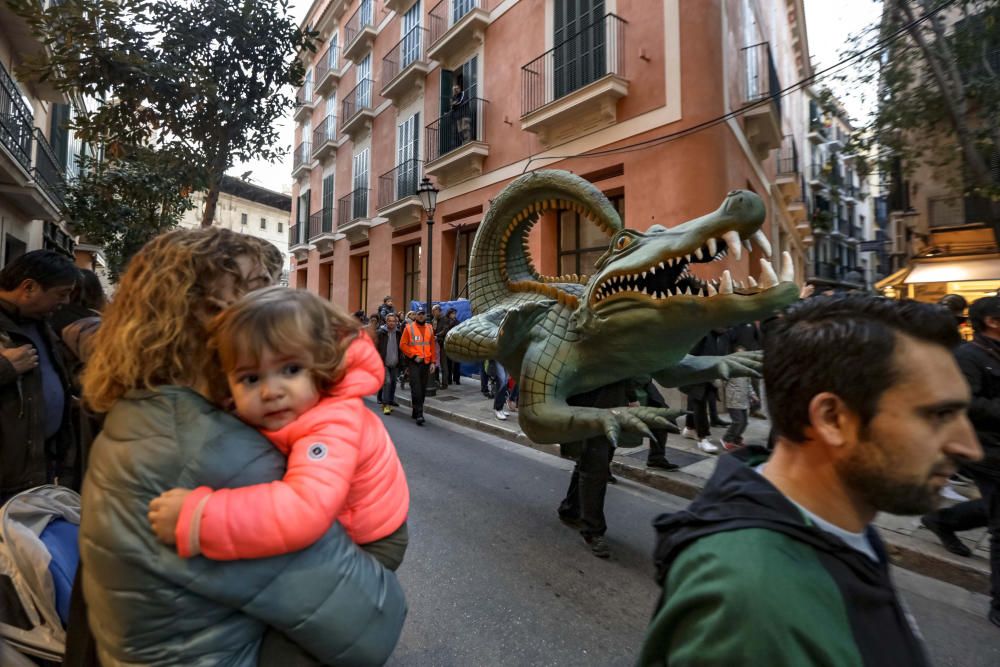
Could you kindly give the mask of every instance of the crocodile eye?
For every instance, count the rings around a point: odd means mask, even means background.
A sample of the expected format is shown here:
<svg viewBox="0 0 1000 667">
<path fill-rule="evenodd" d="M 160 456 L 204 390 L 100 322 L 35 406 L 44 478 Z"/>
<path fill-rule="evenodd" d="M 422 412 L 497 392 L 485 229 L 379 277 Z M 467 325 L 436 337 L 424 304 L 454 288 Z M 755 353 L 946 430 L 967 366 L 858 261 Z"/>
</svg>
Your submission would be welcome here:
<svg viewBox="0 0 1000 667">
<path fill-rule="evenodd" d="M 631 237 L 623 235 L 621 236 L 615 241 L 614 246 L 616 250 L 622 250 L 628 246 L 632 241 Z"/>
</svg>

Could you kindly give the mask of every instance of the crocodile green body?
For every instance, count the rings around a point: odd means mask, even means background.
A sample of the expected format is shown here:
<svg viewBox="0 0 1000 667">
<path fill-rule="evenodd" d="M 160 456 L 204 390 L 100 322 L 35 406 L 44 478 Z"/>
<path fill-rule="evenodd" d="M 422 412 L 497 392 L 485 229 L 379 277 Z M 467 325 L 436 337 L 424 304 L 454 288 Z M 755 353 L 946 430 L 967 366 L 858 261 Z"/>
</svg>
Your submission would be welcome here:
<svg viewBox="0 0 1000 667">
<path fill-rule="evenodd" d="M 621 380 L 650 375 L 665 386 L 678 386 L 738 375 L 758 375 L 761 366 L 759 353 L 739 353 L 722 357 L 691 357 L 687 353 L 709 330 L 766 317 L 798 298 L 788 256 L 779 281 L 769 262 L 763 262 L 760 284 L 750 278 L 747 286 L 732 282 L 727 271 L 719 282 L 699 280 L 690 270 L 698 265 L 740 254 L 756 242 L 767 256 L 771 248 L 759 230 L 764 218 L 764 205 L 754 193 L 732 191 L 717 211 L 669 229 L 656 225 L 643 233 L 626 229 L 616 211 L 604 195 L 585 180 L 565 171 L 542 170 L 520 177 L 505 188 L 493 202 L 474 240 L 470 258 L 469 291 L 474 316 L 452 329 L 445 342 L 448 357 L 465 361 L 498 360 L 520 381 L 519 424 L 529 438 L 540 443 L 564 442 L 604 434 L 615 443 L 623 430 L 649 435 L 652 427 L 674 429 L 672 422 L 681 412 L 642 407 L 607 409 L 568 406 L 566 398 Z M 528 250 L 528 234 L 543 212 L 574 209 L 609 234 L 609 249 L 597 263 L 594 276 L 542 276 L 535 269 Z"/>
</svg>

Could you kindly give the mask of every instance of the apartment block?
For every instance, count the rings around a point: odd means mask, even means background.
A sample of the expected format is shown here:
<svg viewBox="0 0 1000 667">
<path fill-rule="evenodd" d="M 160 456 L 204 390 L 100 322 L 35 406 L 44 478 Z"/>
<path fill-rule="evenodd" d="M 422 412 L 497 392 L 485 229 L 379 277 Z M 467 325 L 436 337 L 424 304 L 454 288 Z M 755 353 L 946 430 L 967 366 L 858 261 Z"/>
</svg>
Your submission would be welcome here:
<svg viewBox="0 0 1000 667">
<path fill-rule="evenodd" d="M 290 240 L 293 285 L 314 291 L 348 309 L 372 311 L 386 294 L 405 304 L 426 295 L 428 227 L 415 190 L 425 175 L 440 189 L 433 231 L 432 293 L 435 300 L 467 297 L 466 279 L 472 239 L 495 194 L 520 174 L 539 168 L 567 169 L 591 181 L 612 200 L 629 228 L 641 231 L 655 224 L 673 226 L 716 209 L 731 189 L 750 189 L 763 198 L 768 214 L 764 229 L 777 253 L 787 249 L 795 259 L 797 279 L 805 279 L 812 233 L 807 221 L 804 149 L 809 128 L 805 93 L 783 89 L 812 73 L 801 0 L 315 0 L 305 22 L 321 35 L 317 53 L 303 53 L 309 73 L 297 95 Z M 610 240 L 574 211 L 547 211 L 531 233 L 530 250 L 542 274 L 589 274 Z M 759 248 L 740 257 L 694 267 L 701 278 L 715 278 L 728 267 L 736 278 L 759 274 Z"/>
</svg>

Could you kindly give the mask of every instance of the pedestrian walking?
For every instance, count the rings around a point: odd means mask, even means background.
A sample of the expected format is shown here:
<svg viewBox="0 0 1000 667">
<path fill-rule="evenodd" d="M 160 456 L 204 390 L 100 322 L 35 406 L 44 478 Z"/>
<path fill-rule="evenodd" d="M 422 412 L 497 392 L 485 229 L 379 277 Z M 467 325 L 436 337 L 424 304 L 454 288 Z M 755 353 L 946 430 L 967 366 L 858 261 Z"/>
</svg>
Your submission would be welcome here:
<svg viewBox="0 0 1000 667">
<path fill-rule="evenodd" d="M 975 333 L 972 340 L 961 345 L 955 354 L 959 367 L 971 389 L 972 397 L 969 415 L 985 454 L 982 461 L 969 463 L 964 468 L 965 473 L 973 479 L 981 494 L 981 500 L 968 501 L 927 515 L 922 520 L 923 525 L 936 534 L 948 550 L 962 556 L 971 555 L 971 551 L 956 537 L 955 532 L 977 528 L 986 523 L 990 538 L 991 592 L 991 607 L 987 618 L 1000 628 L 1000 296 L 980 298 L 969 307 L 968 318 Z"/>
<path fill-rule="evenodd" d="M 716 414 L 711 423 L 709 414 L 715 411 L 710 405 L 716 401 L 719 389 L 714 383 L 704 382 L 679 388 L 686 395 L 688 412 L 685 427 L 682 431 L 683 437 L 696 440 L 698 449 L 708 454 L 717 454 L 719 446 L 711 442 L 711 424 L 723 425 Z M 710 332 L 697 343 L 690 353 L 693 356 L 723 356 L 729 353 L 728 342 L 725 330 L 719 329 Z"/>
<path fill-rule="evenodd" d="M 663 469 L 669 471 L 679 469 L 678 465 L 669 461 L 666 456 L 666 444 L 669 431 L 663 429 L 652 429 L 653 437 L 650 441 L 646 464 L 647 467 Z M 652 379 L 644 379 L 643 388 L 646 398 L 645 405 L 652 407 L 668 409 L 668 405 Z"/>
<path fill-rule="evenodd" d="M 321 538 L 335 521 L 342 525 L 351 539 L 391 571 L 400 567 L 407 544 L 408 486 L 396 450 L 381 420 L 364 408 L 363 397 L 374 393 L 384 380 L 384 367 L 371 340 L 348 315 L 310 291 L 273 287 L 249 293 L 217 317 L 210 330 L 209 346 L 216 352 L 222 373 L 210 389 L 217 404 L 232 400 L 238 418 L 263 432 L 289 461 L 281 481 L 234 488 L 172 488 L 150 502 L 149 521 L 160 542 L 174 547 L 183 559 L 201 555 L 214 560 L 266 558 L 299 551 Z"/>
<path fill-rule="evenodd" d="M 13 495 L 31 487 L 56 482 L 79 490 L 80 464 L 71 411 L 72 395 L 70 375 L 61 358 L 59 341 L 46 318 L 67 303 L 80 277 L 79 271 L 70 259 L 54 251 L 38 250 L 24 254 L 7 264 L 0 273 L 0 504 Z"/>
<path fill-rule="evenodd" d="M 218 371 L 206 342 L 209 321 L 247 291 L 268 285 L 272 279 L 257 239 L 215 227 L 169 232 L 151 241 L 131 259 L 112 302 L 107 308 L 83 377 L 84 396 L 94 409 L 107 413 L 104 429 L 94 443 L 83 488 L 80 534 L 81 563 L 79 573 L 95 622 L 92 628 L 102 664 L 254 664 L 283 665 L 348 663 L 383 664 L 389 658 L 405 619 L 405 600 L 396 576 L 355 546 L 337 522 L 313 544 L 292 555 L 234 563 L 175 557 L 153 538 L 145 519 L 149 500 L 177 485 L 223 489 L 280 480 L 289 462 L 265 437 L 201 395 Z M 68 634 L 81 626 L 71 612 Z"/>
<path fill-rule="evenodd" d="M 760 403 L 749 377 L 735 377 L 727 379 L 724 383 L 724 392 L 725 402 L 730 418 L 730 424 L 720 441 L 720 443 L 726 451 L 733 451 L 744 447 L 743 435 L 748 425 L 750 410 L 756 404 Z M 738 352 L 746 350 L 739 344 L 735 349 Z"/>
<path fill-rule="evenodd" d="M 777 436 L 774 453 L 763 467 L 752 468 L 735 456 L 722 457 L 702 494 L 685 510 L 656 519 L 658 537 L 655 558 L 663 594 L 641 650 L 639 665 L 929 665 L 925 649 L 894 588 L 885 547 L 871 523 L 877 513 L 921 514 L 939 501 L 939 491 L 960 462 L 983 457 L 967 414 L 970 393 L 951 351 L 959 340 L 951 319 L 933 305 L 853 295 L 818 297 L 795 305 L 769 329 L 765 338 L 764 377 Z"/>
<path fill-rule="evenodd" d="M 447 388 L 451 382 L 458 384 L 457 378 L 452 375 L 452 362 L 447 359 L 445 345 L 445 340 L 449 331 L 453 328 L 458 325 L 457 312 L 456 308 L 449 308 L 443 317 L 439 317 L 434 323 L 434 327 L 438 358 L 440 361 L 439 366 L 440 382 L 439 384 L 441 388 Z"/>
<path fill-rule="evenodd" d="M 411 395 L 412 412 L 411 416 L 419 426 L 423 426 L 425 422 L 423 411 L 426 391 L 430 378 L 430 374 L 434 372 L 438 360 L 433 329 L 426 321 L 425 311 L 415 311 L 414 315 L 415 321 L 408 323 L 403 330 L 400 347 L 407 361 Z"/>
<path fill-rule="evenodd" d="M 489 363 L 489 372 L 495 382 L 496 390 L 495 390 L 493 407 L 496 418 L 502 421 L 506 420 L 510 414 L 507 408 L 507 401 L 509 396 L 508 383 L 508 375 L 506 370 L 500 362 L 492 359 Z"/>
<path fill-rule="evenodd" d="M 392 413 L 392 408 L 399 405 L 395 399 L 396 385 L 401 365 L 402 355 L 400 350 L 401 334 L 398 328 L 398 319 L 395 313 L 389 313 L 386 317 L 385 325 L 379 329 L 377 340 L 377 348 L 383 363 L 385 374 L 384 383 L 379 395 L 379 401 L 382 406 L 383 414 L 388 415 Z"/>
</svg>

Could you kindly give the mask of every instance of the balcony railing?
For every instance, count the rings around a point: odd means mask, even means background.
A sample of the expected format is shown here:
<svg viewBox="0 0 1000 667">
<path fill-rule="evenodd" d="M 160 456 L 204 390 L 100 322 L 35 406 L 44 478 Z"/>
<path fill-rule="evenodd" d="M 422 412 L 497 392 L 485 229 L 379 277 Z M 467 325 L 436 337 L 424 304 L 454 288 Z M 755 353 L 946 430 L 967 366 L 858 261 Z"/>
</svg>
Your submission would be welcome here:
<svg viewBox="0 0 1000 667">
<path fill-rule="evenodd" d="M 744 66 L 745 102 L 750 105 L 769 98 L 776 106 L 779 118 L 781 114 L 781 87 L 776 71 L 768 42 L 761 43 L 741 49 L 741 53 Z"/>
<path fill-rule="evenodd" d="M 312 137 L 312 149 L 314 154 L 318 154 L 327 142 L 336 142 L 337 138 L 336 115 L 330 114 L 323 119 L 317 127 L 313 130 Z"/>
<path fill-rule="evenodd" d="M 312 105 L 313 100 L 312 83 L 307 83 L 298 89 L 296 96 L 296 103 L 297 107 L 304 107 Z"/>
<path fill-rule="evenodd" d="M 960 226 L 970 224 L 994 222 L 991 212 L 991 204 L 989 200 L 983 197 L 967 196 L 936 197 L 928 200 L 928 223 L 931 228 Z"/>
<path fill-rule="evenodd" d="M 7 70 L 0 63 L 0 143 L 10 152 L 13 157 L 26 171 L 30 171 L 31 165 L 31 143 L 33 124 L 33 116 L 29 108 L 25 105 L 17 88 Z"/>
<path fill-rule="evenodd" d="M 479 98 L 475 98 L 455 106 L 449 113 L 445 114 L 426 127 L 426 140 L 427 162 L 432 161 L 466 144 L 471 142 L 484 140 L 484 114 L 487 101 Z"/>
<path fill-rule="evenodd" d="M 36 180 L 51 198 L 61 209 L 64 205 L 65 187 L 65 179 L 64 170 L 60 165 L 57 158 L 48 141 L 39 129 L 35 128 L 34 132 L 35 142 L 35 158 L 34 175 Z"/>
<path fill-rule="evenodd" d="M 422 160 L 411 159 L 404 162 L 379 177 L 379 190 L 377 207 L 381 209 L 410 196 L 416 195 L 422 172 Z"/>
<path fill-rule="evenodd" d="M 366 109 L 371 109 L 373 81 L 370 79 L 364 79 L 357 84 L 344 99 L 342 103 L 342 122 L 345 126 L 353 119 L 356 114 Z"/>
<path fill-rule="evenodd" d="M 333 214 L 334 212 L 332 208 L 324 208 L 310 215 L 309 220 L 308 238 L 311 242 L 322 235 L 333 233 Z"/>
<path fill-rule="evenodd" d="M 781 148 L 778 154 L 777 171 L 779 175 L 791 176 L 798 173 L 799 169 L 797 146 L 792 135 L 786 135 L 783 139 Z"/>
<path fill-rule="evenodd" d="M 470 12 L 475 9 L 486 9 L 484 0 L 441 0 L 429 13 L 428 39 L 430 44 L 437 42 L 448 30 Z M 452 10 L 449 12 L 449 5 Z"/>
<path fill-rule="evenodd" d="M 424 60 L 424 54 L 427 31 L 424 27 L 416 26 L 409 31 L 388 53 L 383 59 L 381 88 L 383 88 L 408 67 L 416 62 Z"/>
<path fill-rule="evenodd" d="M 625 27 L 628 23 L 614 14 L 607 14 L 522 67 L 522 117 L 607 75 L 624 76 L 625 54 Z"/>
<path fill-rule="evenodd" d="M 295 149 L 293 157 L 293 171 L 294 171 L 303 166 L 308 165 L 311 159 L 311 147 L 309 141 L 302 141 Z"/>
<path fill-rule="evenodd" d="M 818 181 L 826 181 L 830 174 L 824 170 L 824 165 L 815 163 L 810 165 L 810 174 L 811 180 Z"/>
<path fill-rule="evenodd" d="M 338 200 L 338 218 L 342 227 L 350 224 L 357 220 L 369 218 L 369 190 L 366 188 L 358 188 Z"/>
<path fill-rule="evenodd" d="M 346 23 L 344 30 L 345 48 L 349 49 L 351 44 L 358 35 L 367 27 L 374 27 L 374 0 L 362 0 L 359 7 Z"/>
<path fill-rule="evenodd" d="M 298 222 L 289 226 L 289 246 L 295 246 L 305 244 L 307 235 L 307 223 Z"/>
<path fill-rule="evenodd" d="M 317 85 L 321 85 L 328 73 L 339 70 L 339 47 L 334 45 L 327 48 L 317 64 L 315 73 Z"/>
</svg>

